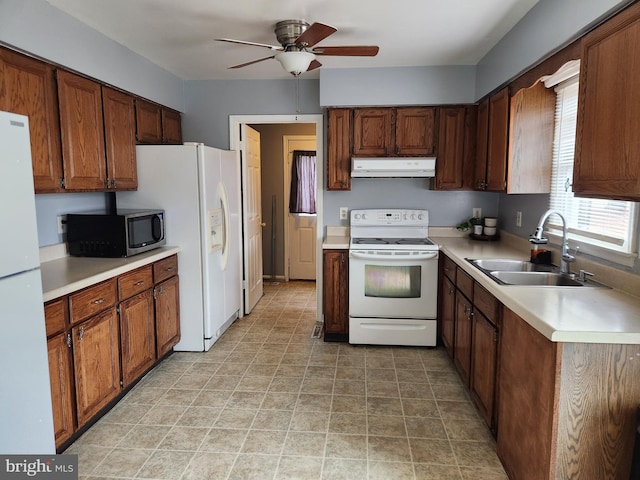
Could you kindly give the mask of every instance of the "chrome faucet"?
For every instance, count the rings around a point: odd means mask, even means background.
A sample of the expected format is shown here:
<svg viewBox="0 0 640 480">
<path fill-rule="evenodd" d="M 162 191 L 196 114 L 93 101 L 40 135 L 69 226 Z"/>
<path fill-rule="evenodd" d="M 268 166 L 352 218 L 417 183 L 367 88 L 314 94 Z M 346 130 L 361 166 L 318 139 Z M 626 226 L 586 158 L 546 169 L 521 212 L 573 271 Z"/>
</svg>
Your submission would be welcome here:
<svg viewBox="0 0 640 480">
<path fill-rule="evenodd" d="M 571 275 L 570 266 L 571 262 L 575 261 L 575 256 L 570 254 L 570 250 L 568 240 L 568 230 L 567 223 L 563 215 L 559 212 L 555 210 L 547 210 L 541 217 L 537 226 L 535 233 L 531 235 L 529 241 L 535 244 L 544 244 L 548 243 L 548 239 L 543 236 L 543 227 L 548 218 L 553 214 L 558 215 L 562 221 L 563 227 L 563 234 L 561 250 L 561 256 L 560 269 L 562 274 Z"/>
</svg>

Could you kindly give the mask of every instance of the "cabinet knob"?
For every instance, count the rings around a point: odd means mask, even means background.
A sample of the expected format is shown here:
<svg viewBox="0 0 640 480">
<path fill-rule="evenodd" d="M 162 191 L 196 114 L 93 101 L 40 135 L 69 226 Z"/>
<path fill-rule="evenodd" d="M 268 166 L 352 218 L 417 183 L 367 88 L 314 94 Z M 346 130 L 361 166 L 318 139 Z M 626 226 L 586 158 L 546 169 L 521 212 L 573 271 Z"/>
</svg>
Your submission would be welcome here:
<svg viewBox="0 0 640 480">
<path fill-rule="evenodd" d="M 81 327 L 78 333 L 79 340 L 82 340 L 85 334 L 84 327 Z"/>
<path fill-rule="evenodd" d="M 93 301 L 92 303 L 97 305 L 102 303 L 106 300 L 102 297 L 100 298 L 99 298 Z"/>
<path fill-rule="evenodd" d="M 145 282 L 142 280 L 137 282 L 133 285 L 136 286 L 140 286 L 144 285 Z"/>
</svg>

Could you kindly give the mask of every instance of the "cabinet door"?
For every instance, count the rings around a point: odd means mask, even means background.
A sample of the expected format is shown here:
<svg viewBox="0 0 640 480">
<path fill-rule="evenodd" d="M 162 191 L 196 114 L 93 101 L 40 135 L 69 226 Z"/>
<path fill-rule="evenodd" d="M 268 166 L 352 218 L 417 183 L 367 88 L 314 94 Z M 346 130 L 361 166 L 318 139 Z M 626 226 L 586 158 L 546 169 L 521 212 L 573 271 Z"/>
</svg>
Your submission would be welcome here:
<svg viewBox="0 0 640 480">
<path fill-rule="evenodd" d="M 98 83 L 63 70 L 57 70 L 59 107 L 60 107 L 60 124 L 62 136 L 62 148 L 66 190 L 106 190 L 106 163 L 102 106 L 101 87 Z"/>
<path fill-rule="evenodd" d="M 640 143 L 637 138 L 640 127 L 640 91 L 637 86 L 640 75 L 640 4 L 636 4 L 605 23 L 583 38 L 583 50 L 581 63 L 576 144 L 573 183 L 573 191 L 579 195 L 638 201 L 640 197 Z"/>
<path fill-rule="evenodd" d="M 181 117 L 180 112 L 163 108 L 161 109 L 162 124 L 162 132 L 163 136 L 162 141 L 165 144 L 182 144 L 182 140 Z"/>
<path fill-rule="evenodd" d="M 137 98 L 135 102 L 136 120 L 136 138 L 138 143 L 143 143 L 158 144 L 162 143 L 162 115 L 160 106 Z"/>
<path fill-rule="evenodd" d="M 469 383 L 471 367 L 471 342 L 472 326 L 471 322 L 472 312 L 472 306 L 470 301 L 458 290 L 456 296 L 455 321 L 454 362 L 462 379 L 464 384 L 469 388 Z"/>
<path fill-rule="evenodd" d="M 445 347 L 451 358 L 455 357 L 454 356 L 455 326 L 456 289 L 454 285 L 448 278 L 443 276 L 441 298 L 441 330 L 442 340 Z"/>
<path fill-rule="evenodd" d="M 481 415 L 490 429 L 493 429 L 495 391 L 496 379 L 496 368 L 498 337 L 496 328 L 478 309 L 474 309 L 472 334 L 471 375 L 470 383 L 471 393 Z"/>
<path fill-rule="evenodd" d="M 7 111 L 28 116 L 35 192 L 40 193 L 56 192 L 61 190 L 62 172 L 62 160 L 60 142 L 60 127 L 53 66 L 44 63 L 0 47 L 0 110 Z"/>
<path fill-rule="evenodd" d="M 510 478 L 518 479 L 539 480 L 555 478 L 551 458 L 554 445 L 553 436 L 554 413 L 556 409 L 556 385 L 558 381 L 558 366 L 556 361 L 562 344 L 551 342 L 509 309 L 504 308 L 501 330 L 499 371 L 500 385 L 497 413 L 498 428 L 497 447 L 498 454 Z"/>
<path fill-rule="evenodd" d="M 395 153 L 399 155 L 421 155 L 426 156 L 435 154 L 435 127 L 436 109 L 433 107 L 405 107 L 396 109 L 396 119 L 395 128 L 396 144 Z"/>
<path fill-rule="evenodd" d="M 56 446 L 57 448 L 72 435 L 75 430 L 74 388 L 73 370 L 71 350 L 71 333 L 63 332 L 51 338 L 47 341 L 53 418 Z"/>
<path fill-rule="evenodd" d="M 352 113 L 350 109 L 342 108 L 344 109 L 329 109 L 327 123 L 327 190 L 350 190 L 351 186 L 351 129 L 352 123 L 351 119 Z"/>
<path fill-rule="evenodd" d="M 489 117 L 489 99 L 487 98 L 479 104 L 477 109 L 476 150 L 473 188 L 477 190 L 486 190 L 487 163 L 487 147 L 488 139 Z"/>
<path fill-rule="evenodd" d="M 134 98 L 130 95 L 103 86 L 102 90 L 104 110 L 104 120 L 109 189 L 132 190 L 137 189 L 137 171 L 135 143 L 135 119 Z"/>
<path fill-rule="evenodd" d="M 118 319 L 116 309 L 112 308 L 78 325 L 72 329 L 72 334 L 78 427 L 81 426 L 104 407 L 120 393 L 120 365 Z"/>
<path fill-rule="evenodd" d="M 439 115 L 438 152 L 436 166 L 435 187 L 440 190 L 459 189 L 463 187 L 463 172 L 465 137 L 465 107 L 453 107 L 449 108 L 440 108 Z"/>
<path fill-rule="evenodd" d="M 324 320 L 325 340 L 346 340 L 348 336 L 348 254 L 347 250 L 326 250 L 323 255 L 323 300 Z"/>
<path fill-rule="evenodd" d="M 553 89 L 545 87 L 542 81 L 529 88 L 523 88 L 516 92 L 511 99 L 508 154 L 507 183 L 507 192 L 515 194 L 544 193 L 549 193 L 551 186 L 551 172 L 552 166 L 556 95 Z"/>
<path fill-rule="evenodd" d="M 389 108 L 359 108 L 354 110 L 354 138 L 353 155 L 367 155 L 382 156 L 391 154 L 393 109 Z"/>
<path fill-rule="evenodd" d="M 495 191 L 505 191 L 506 185 L 506 170 L 508 138 L 509 114 L 509 94 L 508 87 L 506 87 L 490 97 L 489 104 L 488 131 L 487 156 L 486 190 Z"/>
<path fill-rule="evenodd" d="M 156 286 L 155 289 L 155 311 L 156 333 L 156 346 L 157 358 L 160 358 L 171 350 L 176 343 L 180 340 L 180 315 L 179 292 L 179 276 L 174 276 Z"/>
<path fill-rule="evenodd" d="M 120 320 L 121 357 L 123 386 L 125 388 L 152 366 L 156 358 L 155 332 L 153 290 L 150 289 L 146 291 L 120 303 L 119 310 Z"/>
</svg>

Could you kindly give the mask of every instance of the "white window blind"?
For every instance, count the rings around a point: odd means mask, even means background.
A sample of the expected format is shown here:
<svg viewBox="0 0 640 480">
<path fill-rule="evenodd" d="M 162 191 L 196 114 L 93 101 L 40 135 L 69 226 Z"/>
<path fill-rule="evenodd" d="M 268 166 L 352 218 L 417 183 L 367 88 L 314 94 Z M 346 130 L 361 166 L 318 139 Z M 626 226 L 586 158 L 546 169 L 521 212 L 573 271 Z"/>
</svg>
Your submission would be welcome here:
<svg viewBox="0 0 640 480">
<path fill-rule="evenodd" d="M 635 222 L 635 204 L 631 202 L 574 197 L 571 186 L 573 173 L 578 97 L 578 76 L 561 83 L 556 88 L 557 97 L 555 119 L 555 130 L 553 150 L 552 181 L 550 200 L 550 208 L 560 211 L 566 218 L 571 238 L 589 244 L 629 254 L 633 249 Z M 562 227 L 556 215 L 549 218 L 551 232 L 558 234 Z"/>
</svg>

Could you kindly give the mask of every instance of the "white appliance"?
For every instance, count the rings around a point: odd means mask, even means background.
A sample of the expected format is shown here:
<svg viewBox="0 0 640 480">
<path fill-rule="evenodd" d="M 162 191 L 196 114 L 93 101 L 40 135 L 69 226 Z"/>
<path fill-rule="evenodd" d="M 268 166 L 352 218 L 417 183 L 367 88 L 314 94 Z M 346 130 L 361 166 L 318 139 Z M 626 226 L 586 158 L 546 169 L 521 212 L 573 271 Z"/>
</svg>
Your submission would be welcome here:
<svg viewBox="0 0 640 480">
<path fill-rule="evenodd" d="M 436 157 L 352 157 L 352 164 L 351 177 L 435 177 L 435 171 Z"/>
<path fill-rule="evenodd" d="M 0 433 L 0 454 L 55 454 L 55 445 L 46 335 L 40 267 L 28 117 L 0 111 L 0 178 L 4 179 L 0 194 L 0 223 L 2 230 L 0 237 L 0 323 L 2 327 L 0 342 Z"/>
<path fill-rule="evenodd" d="M 428 236 L 429 215 L 427 210 L 377 209 L 351 210 L 350 225 L 349 273 L 349 343 L 356 344 L 403 345 L 414 346 L 435 346 L 437 337 L 437 287 L 439 247 Z"/>
<path fill-rule="evenodd" d="M 193 143 L 182 145 L 137 146 L 136 150 L 138 174 L 138 190 L 134 192 L 119 192 L 117 198 L 118 208 L 161 208 L 165 210 L 166 240 L 168 245 L 179 246 L 178 265 L 180 287 L 180 311 L 181 339 L 174 349 L 181 351 L 207 351 L 241 313 L 242 279 L 241 275 L 240 166 L 235 152 L 208 147 L 202 144 Z"/>
</svg>

